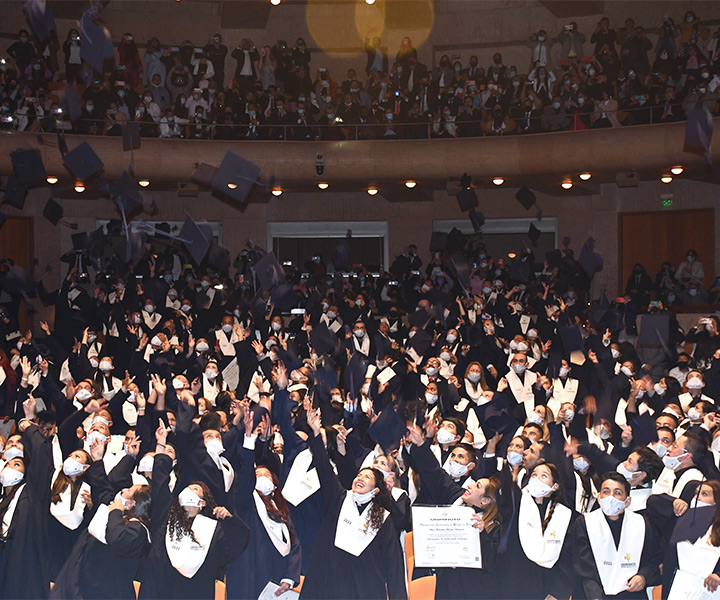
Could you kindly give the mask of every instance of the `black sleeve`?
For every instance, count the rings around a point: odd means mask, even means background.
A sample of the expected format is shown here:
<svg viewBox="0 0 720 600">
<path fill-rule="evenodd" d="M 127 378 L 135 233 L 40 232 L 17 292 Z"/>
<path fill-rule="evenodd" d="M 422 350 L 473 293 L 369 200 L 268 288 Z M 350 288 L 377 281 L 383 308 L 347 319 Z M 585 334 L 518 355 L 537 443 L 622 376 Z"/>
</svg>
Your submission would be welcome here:
<svg viewBox="0 0 720 600">
<path fill-rule="evenodd" d="M 451 504 L 464 493 L 463 488 L 452 479 L 448 473 L 441 468 L 430 449 L 430 445 L 427 440 L 422 446 L 416 446 L 412 448 L 410 454 L 412 461 L 412 467 L 420 476 L 424 486 L 433 497 L 440 504 Z"/>
</svg>

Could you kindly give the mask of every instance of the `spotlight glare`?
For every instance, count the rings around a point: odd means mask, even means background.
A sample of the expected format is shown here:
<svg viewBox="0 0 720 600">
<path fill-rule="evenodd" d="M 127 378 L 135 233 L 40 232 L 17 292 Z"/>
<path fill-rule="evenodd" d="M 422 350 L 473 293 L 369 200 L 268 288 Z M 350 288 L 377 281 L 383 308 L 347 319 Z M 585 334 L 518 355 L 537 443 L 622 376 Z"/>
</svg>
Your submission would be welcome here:
<svg viewBox="0 0 720 600">
<path fill-rule="evenodd" d="M 503 184 L 505 180 L 501 177 L 496 177 L 492 179 L 493 184 L 497 186 L 499 186 Z"/>
<path fill-rule="evenodd" d="M 271 192 L 272 194 L 273 195 L 277 197 L 282 195 L 283 191 L 281 188 L 277 187 L 275 188 L 273 188 Z"/>
<path fill-rule="evenodd" d="M 413 180 L 408 180 L 404 183 L 406 187 L 411 189 L 415 187 L 417 184 L 417 182 Z"/>
<path fill-rule="evenodd" d="M 370 187 L 369 189 L 368 187 L 367 193 L 372 196 L 376 195 L 378 193 L 378 189 L 374 187 Z"/>
<path fill-rule="evenodd" d="M 677 165 L 673 167 L 670 169 L 671 173 L 675 175 L 679 175 L 683 173 L 684 169 L 681 165 Z"/>
<path fill-rule="evenodd" d="M 579 176 L 581 180 L 585 181 L 589 180 L 592 176 L 591 173 L 587 172 L 582 172 L 584 173 L 580 173 Z"/>
<path fill-rule="evenodd" d="M 665 184 L 669 184 L 673 179 L 671 175 L 667 174 L 666 174 L 661 177 L 661 182 Z"/>
<path fill-rule="evenodd" d="M 227 187 L 232 190 L 233 190 L 237 188 L 237 184 L 233 183 L 227 183 Z"/>
<path fill-rule="evenodd" d="M 319 189 L 324 190 L 328 188 L 329 186 L 330 185 L 326 182 L 318 182 L 318 184 L 317 185 Z"/>
<path fill-rule="evenodd" d="M 138 181 L 138 184 L 142 187 L 147 187 L 150 185 L 150 181 L 146 179 L 142 179 Z"/>
<path fill-rule="evenodd" d="M 48 176 L 46 179 L 47 183 L 51 185 L 53 185 L 57 183 L 59 179 L 57 178 L 59 177 L 52 176 Z"/>
<path fill-rule="evenodd" d="M 566 180 L 562 182 L 561 187 L 566 190 L 568 190 L 572 188 L 573 184 L 571 180 Z"/>
</svg>

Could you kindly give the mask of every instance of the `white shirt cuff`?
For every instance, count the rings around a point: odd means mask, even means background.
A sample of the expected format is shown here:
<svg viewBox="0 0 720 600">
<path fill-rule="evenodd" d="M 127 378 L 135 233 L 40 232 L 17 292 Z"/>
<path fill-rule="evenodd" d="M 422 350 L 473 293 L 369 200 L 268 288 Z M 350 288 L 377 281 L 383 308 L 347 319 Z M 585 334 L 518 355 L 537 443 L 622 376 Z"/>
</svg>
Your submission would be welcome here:
<svg viewBox="0 0 720 600">
<path fill-rule="evenodd" d="M 254 450 L 255 448 L 256 441 L 257 437 L 257 435 L 253 435 L 249 436 L 245 435 L 244 437 L 243 444 L 243 448 L 250 450 Z"/>
</svg>

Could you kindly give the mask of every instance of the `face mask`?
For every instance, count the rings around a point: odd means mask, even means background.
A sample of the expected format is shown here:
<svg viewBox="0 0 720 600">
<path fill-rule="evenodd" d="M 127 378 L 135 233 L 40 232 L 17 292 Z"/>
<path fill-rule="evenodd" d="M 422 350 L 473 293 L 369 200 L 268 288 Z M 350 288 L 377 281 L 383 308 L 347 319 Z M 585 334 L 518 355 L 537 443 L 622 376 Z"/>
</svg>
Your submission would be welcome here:
<svg viewBox="0 0 720 600">
<path fill-rule="evenodd" d="M 533 411 L 528 416 L 528 423 L 532 423 L 535 424 L 540 425 L 543 423 L 544 419 L 537 413 Z"/>
<path fill-rule="evenodd" d="M 150 342 L 151 345 L 154 346 L 160 346 L 163 344 L 162 343 L 161 339 L 157 336 L 153 336 L 153 337 Z"/>
<path fill-rule="evenodd" d="M 627 481 L 631 481 L 635 477 L 641 472 L 632 472 L 628 470 L 625 466 L 623 462 L 622 462 L 617 465 L 616 471 L 620 474 L 624 476 Z"/>
<path fill-rule="evenodd" d="M 625 501 L 615 498 L 612 496 L 605 496 L 607 497 L 600 498 L 598 502 L 603 513 L 608 516 L 614 516 L 618 515 L 624 511 L 625 507 Z"/>
<path fill-rule="evenodd" d="M 354 334 L 356 338 L 361 339 L 365 336 L 365 330 L 359 329 L 354 331 Z"/>
<path fill-rule="evenodd" d="M 538 35 L 537 40 L 541 42 L 545 41 L 545 36 L 539 36 Z"/>
<path fill-rule="evenodd" d="M 552 105 L 555 110 L 559 110 L 560 108 L 560 103 L 556 102 Z"/>
<path fill-rule="evenodd" d="M 599 436 L 601 440 L 607 440 L 611 438 L 611 434 L 610 430 L 603 426 L 599 429 L 598 436 Z"/>
<path fill-rule="evenodd" d="M 14 458 L 24 458 L 24 451 L 17 447 L 13 446 L 5 450 L 3 457 L 6 462 Z"/>
<path fill-rule="evenodd" d="M 282 324 L 277 322 L 273 322 L 271 325 L 272 330 L 276 332 L 281 330 L 282 326 Z"/>
<path fill-rule="evenodd" d="M 449 444 L 454 442 L 457 436 L 453 434 L 444 428 L 440 428 L 437 434 L 437 440 L 439 444 Z"/>
<path fill-rule="evenodd" d="M 213 381 L 217 378 L 218 374 L 217 370 L 211 369 L 207 369 L 205 372 L 205 376 L 206 376 L 208 380 Z"/>
<path fill-rule="evenodd" d="M 480 381 L 482 377 L 480 373 L 474 372 L 472 372 L 467 375 L 468 380 L 475 384 L 479 382 Z"/>
<path fill-rule="evenodd" d="M 484 294 L 488 295 L 492 292 L 492 288 L 485 286 L 482 290 Z"/>
<path fill-rule="evenodd" d="M 376 364 L 378 368 L 379 369 L 384 369 L 387 364 L 387 361 L 383 360 L 378 360 L 377 362 L 376 360 Z"/>
<path fill-rule="evenodd" d="M 692 16 L 688 16 L 686 19 L 686 22 L 690 23 L 693 22 L 694 18 Z"/>
<path fill-rule="evenodd" d="M 691 255 L 687 255 L 686 258 L 688 262 L 692 262 L 694 261 L 694 257 Z"/>
<path fill-rule="evenodd" d="M 426 391 L 425 396 L 426 402 L 431 405 L 436 403 L 438 400 L 438 394 L 434 394 L 427 392 Z"/>
<path fill-rule="evenodd" d="M 588 73 L 590 76 L 594 76 L 595 75 L 595 71 L 594 69 L 590 69 L 588 72 Z"/>
<path fill-rule="evenodd" d="M 441 352 L 439 356 L 441 359 L 447 362 L 451 360 L 451 354 L 448 352 Z"/>
<path fill-rule="evenodd" d="M 454 479 L 458 479 L 466 475 L 468 471 L 468 465 L 462 465 L 455 461 L 451 460 L 449 463 L 449 468 L 450 474 Z"/>
<path fill-rule="evenodd" d="M 575 412 L 572 410 L 566 410 L 565 415 L 565 419 L 568 421 L 572 421 L 575 415 Z"/>
<path fill-rule="evenodd" d="M 209 348 L 208 344 L 205 342 L 199 342 L 196 347 L 198 352 L 206 352 L 210 349 Z"/>
<path fill-rule="evenodd" d="M 223 324 L 221 328 L 223 332 L 228 333 L 228 334 L 232 332 L 233 328 L 234 327 L 230 324 Z"/>
<path fill-rule="evenodd" d="M 361 388 L 361 393 L 366 396 L 369 396 L 370 390 L 370 385 L 368 384 L 364 384 Z"/>
<path fill-rule="evenodd" d="M 173 379 L 172 384 L 174 389 L 178 391 L 183 390 L 185 386 L 184 382 L 181 380 L 177 379 Z"/>
<path fill-rule="evenodd" d="M 522 463 L 524 455 L 522 453 L 514 451 L 508 451 L 506 455 L 506 459 L 509 464 L 514 467 L 518 466 Z"/>
<path fill-rule="evenodd" d="M 84 465 L 70 456 L 63 462 L 63 471 L 66 476 L 73 476 L 81 474 L 84 470 Z"/>
<path fill-rule="evenodd" d="M 687 382 L 686 384 L 688 389 L 701 389 L 703 386 L 703 382 L 700 378 L 696 377 L 691 377 Z"/>
<path fill-rule="evenodd" d="M 366 504 L 371 501 L 374 497 L 376 493 L 377 487 L 371 491 L 364 494 L 356 493 L 358 492 L 353 492 L 353 498 L 354 502 L 358 505 L 362 505 Z"/>
<path fill-rule="evenodd" d="M 489 335 L 493 335 L 495 332 L 495 328 L 493 325 L 489 325 L 491 326 L 487 327 L 487 331 Z"/>
<path fill-rule="evenodd" d="M 690 504 L 690 508 L 692 509 L 697 508 L 701 508 L 706 507 L 715 506 L 715 503 L 707 503 L 694 498 L 691 502 Z"/>
<path fill-rule="evenodd" d="M 662 458 L 662 460 L 665 466 L 675 472 L 680 466 L 682 460 L 687 453 L 688 452 L 684 451 L 679 456 L 673 457 L 667 455 Z"/>
<path fill-rule="evenodd" d="M 181 311 L 185 313 L 189 313 L 191 311 L 192 307 L 191 305 L 187 304 L 183 304 L 181 307 Z"/>
<path fill-rule="evenodd" d="M 206 450 L 211 454 L 221 455 L 224 451 L 224 448 L 222 442 L 216 438 L 209 441 L 206 445 Z"/>
<path fill-rule="evenodd" d="M 265 476 L 261 476 L 256 479 L 255 489 L 263 495 L 266 496 L 270 495 L 274 490 L 275 486 L 272 480 Z"/>
<path fill-rule="evenodd" d="M 695 407 L 691 407 L 688 411 L 687 415 L 691 421 L 698 421 L 702 419 L 702 413 L 700 413 Z"/>
<path fill-rule="evenodd" d="M 24 478 L 24 473 L 10 467 L 5 467 L 0 474 L 0 481 L 3 487 L 8 487 L 13 486 L 21 482 Z"/>
<path fill-rule="evenodd" d="M 559 370 L 559 376 L 562 378 L 564 378 L 568 376 L 570 372 L 570 369 L 567 367 L 561 367 Z"/>
<path fill-rule="evenodd" d="M 524 352 L 528 350 L 528 347 L 526 343 L 522 342 L 521 342 L 517 344 L 517 350 L 521 352 Z"/>
<path fill-rule="evenodd" d="M 432 367 L 428 366 L 425 370 L 426 374 L 430 377 L 433 377 L 437 375 L 439 371 L 439 369 L 435 367 Z"/>
<path fill-rule="evenodd" d="M 97 359 L 98 358 L 93 357 L 89 358 L 89 362 L 93 368 L 98 368 L 99 364 L 99 363 Z"/>
<path fill-rule="evenodd" d="M 303 116 L 305 113 L 305 109 L 298 109 L 297 111 L 298 115 Z"/>
<path fill-rule="evenodd" d="M 533 498 L 540 498 L 544 497 L 548 495 L 553 491 L 552 487 L 543 482 L 537 477 L 531 477 L 526 487 L 528 491 Z"/>
<path fill-rule="evenodd" d="M 457 336 L 453 334 L 448 334 L 446 337 L 446 341 L 450 344 L 452 344 L 457 340 Z"/>
<path fill-rule="evenodd" d="M 660 396 L 664 395 L 666 390 L 665 389 L 660 383 L 656 383 L 653 388 L 656 394 Z"/>
<path fill-rule="evenodd" d="M 620 352 L 619 351 L 615 349 L 611 349 L 611 354 L 612 358 L 616 360 L 619 358 L 620 354 Z"/>
<path fill-rule="evenodd" d="M 632 369 L 631 369 L 626 366 L 622 366 L 620 370 L 621 370 L 622 373 L 628 377 L 632 377 L 633 376 L 633 372 Z"/>
<path fill-rule="evenodd" d="M 590 465 L 586 459 L 582 458 L 574 458 L 573 461 L 573 466 L 575 470 L 581 473 L 585 473 L 589 469 Z"/>
<path fill-rule="evenodd" d="M 107 440 L 107 436 L 103 434 L 96 430 L 89 433 L 87 437 L 87 442 L 91 445 L 94 443 L 104 444 Z"/>
<path fill-rule="evenodd" d="M 107 361 L 103 361 L 99 363 L 99 369 L 103 372 L 107 372 L 112 371 L 113 367 L 111 363 Z"/>
<path fill-rule="evenodd" d="M 75 395 L 76 399 L 82 402 L 89 400 L 92 396 L 92 392 L 89 390 L 83 388 L 83 389 L 78 390 L 78 391 Z"/>
<path fill-rule="evenodd" d="M 524 373 L 526 369 L 526 366 L 521 364 L 513 364 L 511 367 L 514 372 L 519 375 L 520 374 Z"/>
<path fill-rule="evenodd" d="M 191 506 L 192 507 L 200 507 L 203 501 L 196 493 L 189 488 L 184 488 L 178 496 L 178 501 L 181 507 Z"/>
<path fill-rule="evenodd" d="M 668 450 L 668 448 L 664 445 L 659 442 L 650 446 L 660 458 L 662 458 L 667 454 Z"/>
<path fill-rule="evenodd" d="M 137 468 L 137 472 L 152 472 L 154 464 L 154 456 L 144 456 L 140 461 Z"/>
</svg>

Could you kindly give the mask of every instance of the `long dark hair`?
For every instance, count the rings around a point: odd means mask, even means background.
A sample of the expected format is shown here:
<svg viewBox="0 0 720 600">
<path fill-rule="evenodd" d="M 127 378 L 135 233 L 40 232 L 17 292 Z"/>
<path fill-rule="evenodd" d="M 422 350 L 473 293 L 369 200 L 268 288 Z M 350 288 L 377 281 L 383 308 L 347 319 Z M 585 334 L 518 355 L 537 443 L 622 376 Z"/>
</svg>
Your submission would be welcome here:
<svg viewBox="0 0 720 600">
<path fill-rule="evenodd" d="M 368 522 L 369 530 L 373 532 L 377 532 L 383 524 L 384 520 L 384 510 L 386 509 L 391 513 L 393 508 L 393 500 L 384 480 L 384 476 L 380 470 L 368 466 L 360 471 L 368 470 L 373 473 L 375 480 L 375 487 L 380 491 L 373 498 L 368 517 Z"/>
<path fill-rule="evenodd" d="M 548 468 L 552 475 L 554 483 L 558 486 L 554 492 L 548 496 L 551 502 L 549 509 L 541 524 L 542 531 L 544 532 L 553 515 L 555 509 L 563 493 L 563 489 L 560 472 L 554 464 L 546 462 L 536 464 L 531 474 L 540 466 L 544 466 Z"/>
<path fill-rule="evenodd" d="M 259 492 L 257 493 L 264 505 L 271 520 L 280 523 L 284 523 L 287 527 L 290 534 L 290 541 L 295 543 L 296 537 L 289 509 L 285 500 L 280 490 L 279 481 L 275 473 L 267 469 L 275 487 L 271 493 L 267 496 Z"/>
<path fill-rule="evenodd" d="M 25 478 L 17 484 L 14 485 L 10 491 L 0 502 L 0 522 L 1 524 L 9 507 L 14 497 L 18 492 L 22 485 L 25 481 Z M 11 460 L 21 460 L 25 466 L 25 470 L 27 470 L 27 464 L 23 457 L 17 457 Z M 4 537 L 1 541 L 5 541 Z"/>
<path fill-rule="evenodd" d="M 57 477 L 51 488 L 51 503 L 54 504 L 60 502 L 62 493 L 69 487 L 79 486 L 84 479 L 84 472 L 79 475 L 74 483 L 64 472 L 63 468 L 61 467 Z M 85 455 L 86 460 L 85 464 L 89 465 L 93 463 L 92 458 L 89 453 L 82 449 L 77 450 Z"/>
<path fill-rule="evenodd" d="M 176 496 L 170 505 L 163 535 L 166 535 L 169 531 L 171 540 L 180 540 L 188 534 L 194 542 L 199 545 L 191 529 L 192 524 L 190 519 L 185 511 L 180 505 Z M 189 485 L 199 485 L 203 490 L 203 499 L 206 505 L 200 509 L 200 514 L 212 518 L 214 509 L 217 505 L 207 485 L 203 482 L 193 482 Z"/>
<path fill-rule="evenodd" d="M 126 524 L 132 519 L 137 519 L 150 530 L 151 528 L 151 512 L 152 508 L 151 489 L 150 485 L 141 485 L 133 495 L 133 499 L 136 503 L 133 507 L 124 513 L 123 517 Z"/>
</svg>

